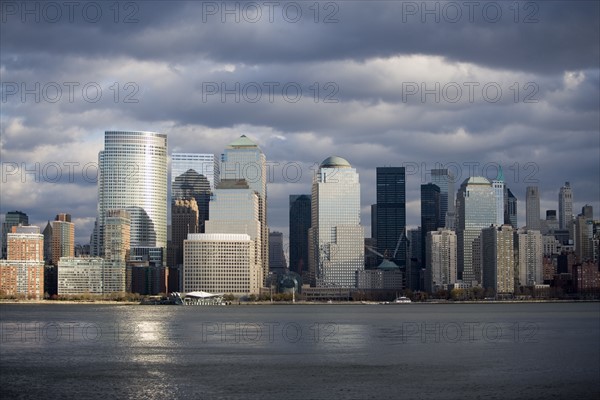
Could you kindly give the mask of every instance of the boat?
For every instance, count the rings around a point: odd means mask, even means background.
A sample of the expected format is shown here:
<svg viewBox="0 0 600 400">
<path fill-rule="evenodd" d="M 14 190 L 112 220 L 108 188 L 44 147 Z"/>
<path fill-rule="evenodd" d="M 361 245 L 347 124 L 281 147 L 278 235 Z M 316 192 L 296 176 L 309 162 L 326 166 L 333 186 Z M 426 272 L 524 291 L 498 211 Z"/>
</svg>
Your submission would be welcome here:
<svg viewBox="0 0 600 400">
<path fill-rule="evenodd" d="M 396 298 L 394 301 L 394 303 L 401 304 L 406 303 L 410 303 L 412 302 L 411 299 L 408 298 L 404 296 L 403 296 Z"/>
</svg>

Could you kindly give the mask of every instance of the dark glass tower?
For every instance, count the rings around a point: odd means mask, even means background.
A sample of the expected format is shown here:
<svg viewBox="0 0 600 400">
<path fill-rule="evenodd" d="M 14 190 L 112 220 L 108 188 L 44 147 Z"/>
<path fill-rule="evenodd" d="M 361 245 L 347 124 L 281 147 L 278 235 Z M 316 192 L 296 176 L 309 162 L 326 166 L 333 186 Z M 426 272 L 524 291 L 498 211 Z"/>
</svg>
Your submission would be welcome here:
<svg viewBox="0 0 600 400">
<path fill-rule="evenodd" d="M 289 195 L 289 259 L 290 257 L 289 267 L 290 271 L 294 272 L 302 276 L 303 274 L 308 278 L 308 231 L 311 225 L 311 195 L 307 194 Z"/>
<path fill-rule="evenodd" d="M 176 177 L 175 178 L 172 185 L 172 203 L 174 203 L 176 199 L 185 199 L 194 198 L 196 201 L 198 209 L 198 219 L 199 233 L 205 233 L 204 225 L 209 216 L 209 204 L 211 192 L 210 184 L 207 178 L 203 175 L 198 173 L 195 170 L 191 169 Z"/>
<path fill-rule="evenodd" d="M 505 203 L 504 212 L 505 216 L 504 217 L 504 224 L 510 224 L 514 229 L 518 229 L 517 214 L 517 199 L 509 188 L 505 186 L 505 194 L 504 199 Z"/>
<path fill-rule="evenodd" d="M 405 228 L 406 222 L 405 167 L 378 167 L 376 170 L 377 196 L 376 219 L 376 234 L 377 248 L 378 252 L 398 265 L 402 267 L 406 266 Z M 382 262 L 381 258 L 377 261 Z"/>
<path fill-rule="evenodd" d="M 11 232 L 11 227 L 21 225 L 25 226 L 29 225 L 28 215 L 20 211 L 10 211 L 5 214 L 5 219 L 2 225 L 2 258 L 7 258 L 7 234 Z"/>
<path fill-rule="evenodd" d="M 421 185 L 421 248 L 420 261 L 423 268 L 426 268 L 427 264 L 425 259 L 426 245 L 425 247 L 427 232 L 434 231 L 444 226 L 441 216 L 441 197 L 440 188 L 436 185 L 432 183 Z"/>
</svg>

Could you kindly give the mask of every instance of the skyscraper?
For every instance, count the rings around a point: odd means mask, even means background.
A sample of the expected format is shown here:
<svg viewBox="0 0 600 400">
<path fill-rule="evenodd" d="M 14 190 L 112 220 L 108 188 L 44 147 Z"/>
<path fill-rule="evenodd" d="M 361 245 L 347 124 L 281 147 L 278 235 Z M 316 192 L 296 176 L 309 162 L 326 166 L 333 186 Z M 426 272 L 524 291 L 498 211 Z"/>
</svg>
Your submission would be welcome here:
<svg viewBox="0 0 600 400">
<path fill-rule="evenodd" d="M 312 198 L 311 227 L 309 231 L 309 253 L 311 274 L 314 278 L 313 285 L 320 287 L 328 287 L 351 288 L 355 286 L 356 280 L 356 271 L 364 270 L 364 230 L 360 223 L 360 187 L 359 176 L 355 169 L 343 158 L 332 156 L 326 159 L 321 163 L 317 174 L 313 177 Z"/>
<path fill-rule="evenodd" d="M 214 190 L 218 184 L 220 179 L 219 170 L 219 164 L 217 159 L 214 154 L 192 153 L 171 153 L 171 181 L 175 181 L 176 178 L 191 169 L 192 169 L 197 173 L 204 176 L 208 181 L 210 186 L 210 190 Z"/>
<path fill-rule="evenodd" d="M 209 215 L 209 206 L 211 191 L 210 183 L 206 177 L 198 173 L 194 169 L 190 169 L 176 177 L 172 183 L 172 194 L 171 203 L 173 207 L 176 200 L 187 200 L 194 199 L 196 204 L 198 214 L 197 229 L 194 233 L 203 233 L 205 228 L 205 223 Z M 172 229 L 179 229 L 174 226 L 175 222 L 172 220 Z"/>
<path fill-rule="evenodd" d="M 435 231 L 428 232 L 425 243 L 427 265 L 426 263 L 425 289 L 430 292 L 434 292 L 441 289 L 445 289 L 451 284 L 456 283 L 457 269 L 457 240 L 455 232 L 444 228 L 440 228 Z"/>
<path fill-rule="evenodd" d="M 517 206 L 518 204 L 517 199 L 509 188 L 505 185 L 505 207 L 504 211 L 505 213 L 504 224 L 510 224 L 514 229 L 518 229 L 517 210 Z"/>
<path fill-rule="evenodd" d="M 514 273 L 515 269 L 514 248 L 514 232 L 511 226 L 507 225 L 501 226 L 493 226 L 483 229 L 481 233 L 480 242 L 482 269 L 482 286 L 487 289 L 493 289 L 496 294 L 510 294 L 514 293 Z"/>
<path fill-rule="evenodd" d="M 457 241 L 458 249 L 457 253 L 458 267 L 458 278 L 463 280 L 465 284 L 481 283 L 481 272 L 478 265 L 474 265 L 473 260 L 473 242 L 479 238 L 482 228 L 486 228 L 496 223 L 496 196 L 491 184 L 485 177 L 471 177 L 462 182 L 457 197 L 457 233 Z"/>
<path fill-rule="evenodd" d="M 124 210 L 116 209 L 106 210 L 104 234 L 104 256 L 105 260 L 102 264 L 102 286 L 104 293 L 125 292 L 128 288 L 126 277 L 126 263 L 130 258 L 131 242 L 130 244 L 131 222 L 129 214 Z"/>
<path fill-rule="evenodd" d="M 531 286 L 543 283 L 543 239 L 541 233 L 536 230 L 518 230 L 515 235 L 516 242 L 514 247 L 518 252 L 518 258 L 519 284 L 523 286 Z"/>
<path fill-rule="evenodd" d="M 287 268 L 287 265 L 285 256 L 284 251 L 283 234 L 280 232 L 269 232 L 269 259 L 270 271 L 279 274 L 283 274 Z"/>
<path fill-rule="evenodd" d="M 52 265 L 58 265 L 58 262 L 61 257 L 74 257 L 74 249 L 75 245 L 74 240 L 74 225 L 71 221 L 71 214 L 58 214 L 55 219 L 51 224 L 52 228 L 51 238 L 52 242 L 51 246 L 52 260 Z"/>
<path fill-rule="evenodd" d="M 538 188 L 537 186 L 528 186 L 526 189 L 526 225 L 527 229 L 532 230 L 540 230 L 540 200 Z"/>
<path fill-rule="evenodd" d="M 454 188 L 455 178 L 452 173 L 447 169 L 431 169 L 431 182 L 440 188 L 440 216 L 443 226 L 453 229 L 454 228 L 455 208 L 455 190 Z"/>
<path fill-rule="evenodd" d="M 6 213 L 4 222 L 2 224 L 2 249 L 1 257 L 7 259 L 7 234 L 11 232 L 12 227 L 21 225 L 25 226 L 29 225 L 28 215 L 21 211 L 10 211 Z"/>
<path fill-rule="evenodd" d="M 308 266 L 309 262 L 308 255 L 308 233 L 311 223 L 311 194 L 302 194 L 300 195 L 289 195 L 289 270 L 302 276 L 306 283 L 310 283 L 308 279 Z"/>
<path fill-rule="evenodd" d="M 220 173 L 220 179 L 241 180 L 245 180 L 251 189 L 257 193 L 258 197 L 259 212 L 258 217 L 260 224 L 261 238 L 260 236 L 261 250 L 260 259 L 262 263 L 263 279 L 263 285 L 266 280 L 267 275 L 269 271 L 268 252 L 267 198 L 267 180 L 266 157 L 258 145 L 247 137 L 243 135 L 229 144 L 221 156 Z"/>
<path fill-rule="evenodd" d="M 104 256 L 104 229 L 107 209 L 123 209 L 129 213 L 131 224 L 131 248 L 144 247 L 159 247 L 166 255 L 167 234 L 167 135 L 158 133 L 135 131 L 106 131 L 105 136 L 104 150 L 99 153 L 98 202 L 98 214 L 91 247 L 92 255 Z"/>
<path fill-rule="evenodd" d="M 426 255 L 426 247 L 425 245 L 428 232 L 434 231 L 444 226 L 441 219 L 440 206 L 440 189 L 436 184 L 428 183 L 430 184 L 421 185 L 421 251 L 420 260 L 424 269 L 427 264 Z"/>
<path fill-rule="evenodd" d="M 404 268 L 407 264 L 406 259 L 406 248 L 404 244 L 406 223 L 405 167 L 377 167 L 376 172 L 376 182 L 377 186 L 376 193 L 377 200 L 376 215 L 376 243 L 378 252 L 399 266 Z M 379 257 L 378 264 L 383 260 Z"/>
<path fill-rule="evenodd" d="M 558 201 L 559 205 L 559 228 L 562 230 L 569 229 L 567 230 L 572 231 L 573 211 L 573 196 L 572 189 L 570 186 L 570 182 L 565 182 L 565 185 L 560 188 Z"/>
<path fill-rule="evenodd" d="M 504 200 L 506 187 L 505 186 L 503 174 L 501 165 L 499 166 L 497 175 L 496 179 L 492 180 L 492 186 L 494 190 L 495 195 L 496 213 L 496 220 L 495 224 L 501 227 L 504 223 L 504 219 L 505 215 L 504 210 L 505 201 Z"/>
<path fill-rule="evenodd" d="M 192 197 L 188 199 L 183 199 L 177 198 L 172 201 L 171 213 L 172 221 L 172 230 L 171 247 L 169 250 L 169 257 L 171 261 L 168 267 L 176 269 L 179 265 L 183 264 L 183 243 L 189 233 L 201 233 L 199 227 L 198 207 L 195 199 Z"/>
</svg>

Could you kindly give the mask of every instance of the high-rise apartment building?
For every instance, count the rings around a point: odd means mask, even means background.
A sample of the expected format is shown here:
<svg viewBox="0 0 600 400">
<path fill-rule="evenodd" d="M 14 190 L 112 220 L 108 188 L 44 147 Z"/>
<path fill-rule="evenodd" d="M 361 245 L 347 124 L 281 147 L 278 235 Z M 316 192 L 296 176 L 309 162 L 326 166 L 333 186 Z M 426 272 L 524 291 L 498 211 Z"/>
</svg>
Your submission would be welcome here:
<svg viewBox="0 0 600 400">
<path fill-rule="evenodd" d="M 5 219 L 2 225 L 2 247 L 1 249 L 2 253 L 0 254 L 5 260 L 7 257 L 7 237 L 8 233 L 11 233 L 12 227 L 21 225 L 25 226 L 29 225 L 29 220 L 28 215 L 21 211 L 10 211 L 5 214 Z"/>
<path fill-rule="evenodd" d="M 102 289 L 105 293 L 120 292 L 125 292 L 128 288 L 126 282 L 126 264 L 130 257 L 131 244 L 130 240 L 131 232 L 131 222 L 129 214 L 125 210 L 115 209 L 113 210 L 107 210 L 106 214 L 104 234 L 104 257 L 105 261 L 102 266 L 102 278 L 103 284 Z M 97 264 L 92 263 L 88 265 L 93 271 Z M 75 265 L 78 265 L 78 260 Z"/>
<path fill-rule="evenodd" d="M 310 269 L 313 278 L 312 285 L 319 287 L 353 288 L 356 283 L 356 272 L 364 269 L 364 230 L 360 223 L 360 187 L 359 176 L 355 169 L 343 158 L 332 156 L 326 159 L 321 163 L 317 174 L 313 178 L 312 197 L 311 227 L 309 231 L 309 247 Z"/>
<path fill-rule="evenodd" d="M 541 230 L 540 217 L 540 200 L 539 191 L 537 186 L 528 186 L 526 189 L 526 225 L 527 229 L 534 230 Z"/>
<path fill-rule="evenodd" d="M 131 248 L 142 247 L 160 247 L 166 254 L 167 235 L 167 135 L 158 133 L 137 131 L 106 131 L 105 135 L 104 150 L 99 153 L 98 202 L 98 215 L 91 242 L 91 255 L 102 256 L 104 253 L 104 230 L 106 222 L 107 210 L 120 209 L 128 211 L 131 221 L 130 238 Z"/>
<path fill-rule="evenodd" d="M 464 283 L 470 285 L 481 283 L 481 272 L 478 265 L 473 263 L 473 243 L 481 236 L 481 230 L 495 224 L 497 220 L 496 195 L 489 180 L 484 177 L 471 177 L 464 180 L 457 194 L 457 228 L 456 232 L 458 249 L 457 253 L 458 267 L 458 278 L 463 280 Z"/>
<path fill-rule="evenodd" d="M 514 229 L 509 225 L 493 226 L 483 229 L 481 234 L 479 246 L 481 253 L 482 286 L 487 289 L 493 289 L 496 294 L 510 294 L 514 293 L 515 278 L 514 235 Z"/>
<path fill-rule="evenodd" d="M 406 231 L 406 191 L 405 187 L 406 179 L 404 167 L 377 167 L 376 172 L 376 196 L 377 200 L 376 215 L 376 238 L 377 251 L 382 255 L 396 264 L 401 267 L 407 266 L 406 247 L 404 242 Z M 383 260 L 379 256 L 378 263 Z"/>
<path fill-rule="evenodd" d="M 302 194 L 300 195 L 289 195 L 289 270 L 302 276 L 306 283 L 311 283 L 308 279 L 308 267 L 309 263 L 308 252 L 308 233 L 311 223 L 311 194 Z"/>
<path fill-rule="evenodd" d="M 52 228 L 51 235 L 51 253 L 52 255 L 51 260 L 53 265 L 57 265 L 61 257 L 74 257 L 75 237 L 74 233 L 75 229 L 75 225 L 71 221 L 71 215 L 62 213 L 57 215 L 55 219 L 51 224 Z"/>
<path fill-rule="evenodd" d="M 456 283 L 457 269 L 457 238 L 455 232 L 444 228 L 440 228 L 435 231 L 428 232 L 425 243 L 426 252 L 425 279 L 425 289 L 429 292 L 435 292 L 441 289 L 447 289 L 448 285 Z"/>
<path fill-rule="evenodd" d="M 230 143 L 221 156 L 220 173 L 220 180 L 245 180 L 251 190 L 257 193 L 259 210 L 258 219 L 260 223 L 260 255 L 258 258 L 262 262 L 263 283 L 266 282 L 266 278 L 269 271 L 268 250 L 267 200 L 267 177 L 266 159 L 265 155 L 257 144 L 244 135 Z"/>
<path fill-rule="evenodd" d="M 515 248 L 517 252 L 519 285 L 524 286 L 532 286 L 543 283 L 543 265 L 544 243 L 542 235 L 539 231 L 526 229 L 515 232 Z"/>
<path fill-rule="evenodd" d="M 44 248 L 43 237 L 38 226 L 11 226 L 11 233 L 7 233 L 7 260 L 0 260 L 0 290 L 3 295 L 14 295 L 23 296 L 28 298 L 43 299 L 44 295 L 44 263 L 43 254 Z"/>
</svg>

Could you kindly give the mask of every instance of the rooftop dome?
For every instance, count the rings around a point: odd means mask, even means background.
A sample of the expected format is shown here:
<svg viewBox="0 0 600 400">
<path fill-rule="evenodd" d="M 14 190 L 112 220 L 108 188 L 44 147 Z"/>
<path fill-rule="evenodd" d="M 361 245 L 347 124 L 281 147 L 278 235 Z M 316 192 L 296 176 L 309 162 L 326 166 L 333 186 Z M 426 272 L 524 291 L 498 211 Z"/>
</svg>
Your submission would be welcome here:
<svg viewBox="0 0 600 400">
<path fill-rule="evenodd" d="M 323 161 L 320 166 L 322 168 L 351 168 L 351 166 L 349 162 L 343 158 L 336 156 L 330 156 Z"/>
</svg>

